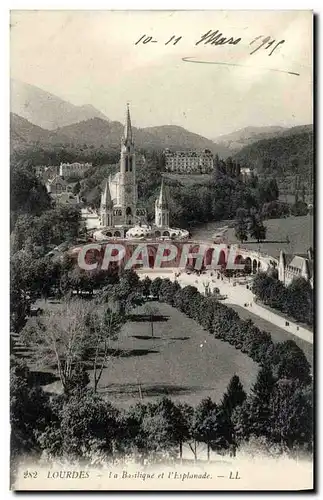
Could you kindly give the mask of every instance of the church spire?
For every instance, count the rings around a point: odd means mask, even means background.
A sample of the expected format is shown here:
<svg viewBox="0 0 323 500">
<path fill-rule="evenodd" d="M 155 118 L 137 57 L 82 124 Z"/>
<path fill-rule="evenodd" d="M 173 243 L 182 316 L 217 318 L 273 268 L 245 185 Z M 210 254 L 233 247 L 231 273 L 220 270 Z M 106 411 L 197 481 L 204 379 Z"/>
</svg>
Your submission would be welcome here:
<svg viewBox="0 0 323 500">
<path fill-rule="evenodd" d="M 167 198 L 165 193 L 164 182 L 163 177 L 162 179 L 159 196 L 157 202 L 159 206 L 164 208 L 168 208 L 168 203 Z"/>
<path fill-rule="evenodd" d="M 112 201 L 108 181 L 106 181 L 105 184 L 104 189 L 101 200 L 101 204 L 102 208 L 111 208 L 113 204 L 112 205 Z"/>
<path fill-rule="evenodd" d="M 162 179 L 159 196 L 156 200 L 155 205 L 155 225 L 158 227 L 169 227 L 169 213 L 167 197 L 166 197 L 163 178 Z"/>
<path fill-rule="evenodd" d="M 124 141 L 125 143 L 130 142 L 131 144 L 133 143 L 132 128 L 130 114 L 129 103 L 127 103 L 126 120 L 124 130 Z"/>
</svg>

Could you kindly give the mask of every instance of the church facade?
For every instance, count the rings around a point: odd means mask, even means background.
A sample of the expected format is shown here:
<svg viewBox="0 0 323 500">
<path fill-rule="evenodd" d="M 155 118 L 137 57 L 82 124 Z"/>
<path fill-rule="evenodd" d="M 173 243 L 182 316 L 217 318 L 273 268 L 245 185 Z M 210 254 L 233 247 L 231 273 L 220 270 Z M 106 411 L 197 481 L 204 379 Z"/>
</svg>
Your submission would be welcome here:
<svg viewBox="0 0 323 500">
<path fill-rule="evenodd" d="M 121 140 L 120 169 L 118 173 L 105 181 L 104 188 L 101 196 L 100 217 L 100 228 L 94 234 L 95 240 L 100 240 L 113 237 L 122 238 L 128 237 L 135 238 L 178 238 L 182 239 L 188 237 L 188 231 L 169 227 L 169 208 L 163 181 L 162 181 L 158 198 L 155 203 L 155 217 L 154 224 L 150 225 L 147 222 L 147 217 L 146 210 L 138 198 L 138 193 L 136 177 L 136 159 L 135 146 L 131 121 L 129 106 L 127 106 L 124 133 Z"/>
<path fill-rule="evenodd" d="M 127 107 L 126 120 L 123 136 L 121 140 L 120 171 L 113 177 L 109 177 L 105 184 L 101 199 L 100 218 L 101 222 L 101 226 L 108 227 L 120 226 L 120 228 L 130 227 L 139 222 L 146 218 L 146 210 L 138 205 L 138 198 L 136 178 L 136 157 L 133 136 L 129 106 Z"/>
</svg>

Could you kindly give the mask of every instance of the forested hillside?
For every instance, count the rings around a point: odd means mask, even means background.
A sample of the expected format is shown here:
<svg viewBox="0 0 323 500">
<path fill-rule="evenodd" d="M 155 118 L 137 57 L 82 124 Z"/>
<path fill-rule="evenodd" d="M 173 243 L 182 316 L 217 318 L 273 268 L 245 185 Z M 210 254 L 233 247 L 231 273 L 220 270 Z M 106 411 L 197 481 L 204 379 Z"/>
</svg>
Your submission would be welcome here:
<svg viewBox="0 0 323 500">
<path fill-rule="evenodd" d="M 275 177 L 278 181 L 283 191 L 290 192 L 295 192 L 295 180 L 306 186 L 306 191 L 312 191 L 314 159 L 313 146 L 313 131 L 311 126 L 300 128 L 301 132 L 292 134 L 287 131 L 278 137 L 259 141 L 243 148 L 234 158 L 242 164 L 257 170 L 259 176 L 268 176 Z"/>
</svg>

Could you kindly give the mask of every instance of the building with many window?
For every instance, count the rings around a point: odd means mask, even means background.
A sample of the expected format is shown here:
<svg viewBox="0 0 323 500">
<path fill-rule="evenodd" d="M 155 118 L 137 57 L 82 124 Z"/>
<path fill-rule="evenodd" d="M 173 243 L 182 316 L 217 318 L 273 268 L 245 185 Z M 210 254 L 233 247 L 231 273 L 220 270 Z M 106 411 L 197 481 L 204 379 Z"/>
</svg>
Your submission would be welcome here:
<svg viewBox="0 0 323 500">
<path fill-rule="evenodd" d="M 82 177 L 86 171 L 90 169 L 92 167 L 92 163 L 83 163 L 75 162 L 73 163 L 61 163 L 59 169 L 59 175 L 62 177 Z"/>
<path fill-rule="evenodd" d="M 202 151 L 177 151 L 173 152 L 169 150 L 165 150 L 164 154 L 165 158 L 165 168 L 167 172 L 181 173 L 185 174 L 194 173 L 210 173 L 213 169 L 214 159 L 213 155 L 211 151 L 206 149 Z"/>
</svg>

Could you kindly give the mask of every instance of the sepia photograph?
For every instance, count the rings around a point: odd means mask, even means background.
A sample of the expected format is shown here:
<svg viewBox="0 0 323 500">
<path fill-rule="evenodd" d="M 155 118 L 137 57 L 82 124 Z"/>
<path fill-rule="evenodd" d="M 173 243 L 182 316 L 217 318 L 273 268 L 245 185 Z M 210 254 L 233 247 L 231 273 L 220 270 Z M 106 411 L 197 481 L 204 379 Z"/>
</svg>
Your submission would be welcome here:
<svg viewBox="0 0 323 500">
<path fill-rule="evenodd" d="M 304 10 L 10 10 L 10 490 L 19 491 L 314 491 L 314 415 L 315 241 L 314 237 L 315 191 L 313 108 L 313 11 Z"/>
</svg>

